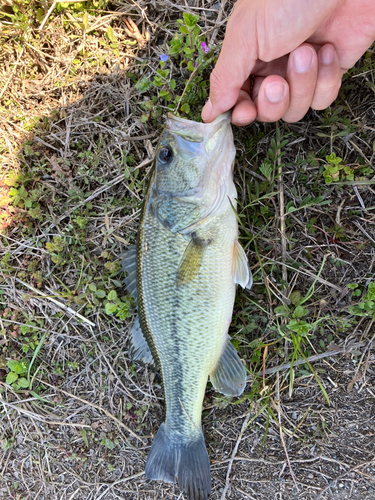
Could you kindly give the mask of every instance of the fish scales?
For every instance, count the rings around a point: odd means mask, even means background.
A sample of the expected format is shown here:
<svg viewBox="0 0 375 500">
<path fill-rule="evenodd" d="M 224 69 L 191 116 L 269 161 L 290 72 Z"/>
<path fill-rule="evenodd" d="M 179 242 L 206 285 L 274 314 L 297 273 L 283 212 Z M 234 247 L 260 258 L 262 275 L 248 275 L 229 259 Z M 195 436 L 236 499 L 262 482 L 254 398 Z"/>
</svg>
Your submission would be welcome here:
<svg viewBox="0 0 375 500">
<path fill-rule="evenodd" d="M 142 283 L 146 315 L 149 319 L 155 347 L 160 362 L 165 392 L 167 425 L 182 434 L 187 434 L 200 427 L 201 420 L 202 402 L 208 375 L 216 364 L 222 352 L 232 314 L 235 289 L 235 285 L 231 276 L 231 261 L 237 226 L 234 212 L 228 202 L 225 212 L 212 218 L 204 229 L 210 235 L 215 231 L 213 242 L 207 248 L 199 271 L 195 278 L 186 285 L 179 287 L 175 284 L 178 267 L 188 243 L 183 236 L 174 234 L 166 228 L 151 214 L 146 215 L 142 246 L 143 270 Z M 220 222 L 223 218 L 228 222 L 224 225 Z"/>
<path fill-rule="evenodd" d="M 214 388 L 227 395 L 238 395 L 243 391 L 246 380 L 246 372 L 234 348 L 228 340 L 228 330 L 232 315 L 236 283 L 250 287 L 251 279 L 246 256 L 238 242 L 238 227 L 235 213 L 236 193 L 232 173 L 235 150 L 230 125 L 230 115 L 226 113 L 210 124 L 201 124 L 170 116 L 158 147 L 152 175 L 142 211 L 136 253 L 136 266 L 132 264 L 131 251 L 123 263 L 129 274 L 126 280 L 129 288 L 137 299 L 138 317 L 132 329 L 134 358 L 150 363 L 152 357 L 161 374 L 165 404 L 165 418 L 156 435 L 146 465 L 146 476 L 151 479 L 160 479 L 171 482 L 177 482 L 190 500 L 207 500 L 211 489 L 209 462 L 201 427 L 202 404 L 209 375 Z"/>
</svg>

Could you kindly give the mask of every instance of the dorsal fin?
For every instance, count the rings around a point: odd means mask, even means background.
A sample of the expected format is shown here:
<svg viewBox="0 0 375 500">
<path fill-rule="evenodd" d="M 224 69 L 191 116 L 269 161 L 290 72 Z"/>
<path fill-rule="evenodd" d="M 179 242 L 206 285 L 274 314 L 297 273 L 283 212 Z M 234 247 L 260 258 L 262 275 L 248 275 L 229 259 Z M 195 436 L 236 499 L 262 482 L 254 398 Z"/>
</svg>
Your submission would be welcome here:
<svg viewBox="0 0 375 500">
<path fill-rule="evenodd" d="M 134 299 L 137 300 L 137 280 L 136 257 L 136 245 L 131 245 L 128 249 L 123 255 L 123 260 L 122 258 L 121 263 L 123 270 L 127 272 L 127 276 L 126 276 L 124 281 L 127 289 Z"/>
<path fill-rule="evenodd" d="M 154 365 L 154 361 L 149 347 L 143 334 L 139 321 L 138 314 L 134 321 L 131 331 L 132 339 L 132 343 L 130 351 L 130 357 L 134 360 L 140 361 L 145 364 L 150 364 Z"/>
</svg>

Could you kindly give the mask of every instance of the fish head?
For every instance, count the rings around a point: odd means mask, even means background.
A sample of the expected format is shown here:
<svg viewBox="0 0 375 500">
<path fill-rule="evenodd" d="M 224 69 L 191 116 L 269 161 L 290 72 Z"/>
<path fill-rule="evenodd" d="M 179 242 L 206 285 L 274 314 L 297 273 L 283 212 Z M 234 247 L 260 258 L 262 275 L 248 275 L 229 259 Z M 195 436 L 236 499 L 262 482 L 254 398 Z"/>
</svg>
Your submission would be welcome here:
<svg viewBox="0 0 375 500">
<path fill-rule="evenodd" d="M 177 117 L 169 114 L 167 120 L 165 129 L 160 139 L 155 159 L 155 174 L 153 198 L 154 208 L 160 220 L 165 223 L 174 231 L 184 231 L 199 223 L 218 209 L 227 196 L 229 188 L 233 185 L 232 175 L 235 150 L 230 122 L 230 112 L 219 116 L 215 121 L 209 124 L 200 123 Z"/>
</svg>

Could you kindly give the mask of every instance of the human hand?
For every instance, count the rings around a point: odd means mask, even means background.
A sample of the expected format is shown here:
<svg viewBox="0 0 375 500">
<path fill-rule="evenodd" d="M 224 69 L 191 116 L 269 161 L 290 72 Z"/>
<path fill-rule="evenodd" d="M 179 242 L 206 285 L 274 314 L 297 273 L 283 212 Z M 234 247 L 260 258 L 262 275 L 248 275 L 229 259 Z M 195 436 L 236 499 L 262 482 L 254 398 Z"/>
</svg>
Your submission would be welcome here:
<svg viewBox="0 0 375 500">
<path fill-rule="evenodd" d="M 271 122 L 281 119 L 287 122 L 296 122 L 304 116 L 310 107 L 317 110 L 324 109 L 334 101 L 340 88 L 342 75 L 355 64 L 375 40 L 375 0 L 238 0 L 228 23 L 220 56 L 210 78 L 210 97 L 202 112 L 204 122 L 211 122 L 222 113 L 233 107 L 232 122 L 237 125 L 245 125 L 255 121 Z"/>
</svg>

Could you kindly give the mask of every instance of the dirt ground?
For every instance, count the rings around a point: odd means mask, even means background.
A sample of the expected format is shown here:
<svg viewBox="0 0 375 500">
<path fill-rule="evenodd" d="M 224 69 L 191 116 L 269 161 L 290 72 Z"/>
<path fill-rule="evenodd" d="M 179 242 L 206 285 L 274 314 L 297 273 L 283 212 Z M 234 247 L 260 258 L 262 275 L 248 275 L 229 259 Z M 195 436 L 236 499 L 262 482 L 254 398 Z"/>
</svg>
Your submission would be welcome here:
<svg viewBox="0 0 375 500">
<path fill-rule="evenodd" d="M 128 359 L 129 335 L 135 310 L 122 285 L 124 276 L 118 265 L 121 254 L 135 238 L 143 192 L 167 106 L 159 100 L 161 115 L 145 122 L 140 104 L 154 94 L 138 91 L 134 79 L 154 75 L 161 55 L 166 53 L 183 11 L 200 15 L 199 26 L 211 36 L 217 27 L 216 42 L 219 51 L 225 22 L 233 6 L 232 2 L 163 2 L 112 2 L 98 18 L 89 13 L 88 22 L 105 28 L 84 37 L 85 48 L 80 45 L 82 27 L 76 25 L 85 12 L 63 11 L 52 15 L 35 50 L 21 55 L 11 47 L 17 32 L 2 35 L 3 59 L 0 124 L 2 130 L 0 267 L 0 500 L 113 500 L 184 500 L 178 486 L 145 479 L 144 465 L 163 413 L 162 393 L 157 373 Z M 235 180 L 239 194 L 242 239 L 254 273 L 254 288 L 238 294 L 230 333 L 249 372 L 249 383 L 242 398 L 223 398 L 208 385 L 203 407 L 203 427 L 211 464 L 212 500 L 248 499 L 253 500 L 371 500 L 375 498 L 375 301 L 370 295 L 370 284 L 375 281 L 375 172 L 373 168 L 375 146 L 375 54 L 371 49 L 344 80 L 339 99 L 327 112 L 311 112 L 297 124 L 256 124 L 234 131 L 237 150 Z M 327 185 L 323 174 L 333 151 L 350 173 Z M 119 18 L 129 16 L 137 22 L 144 40 L 133 46 Z M 306 332 L 291 330 L 297 306 L 303 303 Z M 110 23 L 121 47 L 107 46 Z M 34 78 L 26 76 L 36 52 L 39 61 Z M 25 77 L 13 69 L 25 58 Z M 282 163 L 271 150 L 283 151 Z M 90 53 L 102 65 L 90 65 Z M 63 41 L 62 25 L 72 42 Z M 77 58 L 87 58 L 75 72 Z M 294 359 L 297 339 L 302 347 Z M 61 73 L 70 78 L 60 86 Z M 22 376 L 26 387 L 15 386 Z M 8 378 L 12 370 L 19 379 Z M 187 76 L 181 71 L 181 86 Z"/>
</svg>

